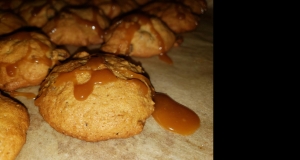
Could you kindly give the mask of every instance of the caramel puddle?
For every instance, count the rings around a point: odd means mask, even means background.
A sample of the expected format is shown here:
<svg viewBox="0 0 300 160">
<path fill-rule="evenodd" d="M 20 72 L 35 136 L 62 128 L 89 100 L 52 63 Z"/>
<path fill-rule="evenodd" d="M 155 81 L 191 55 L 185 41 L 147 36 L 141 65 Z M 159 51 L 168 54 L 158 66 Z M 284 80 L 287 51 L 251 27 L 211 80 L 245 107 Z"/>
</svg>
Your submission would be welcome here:
<svg viewBox="0 0 300 160">
<path fill-rule="evenodd" d="M 190 109 L 183 105 L 175 101 L 167 95 L 163 93 L 156 93 L 154 97 L 155 105 L 155 109 L 152 115 L 157 122 L 164 128 L 167 130 L 183 135 L 189 135 L 194 133 L 200 126 L 200 119 L 196 113 Z"/>
</svg>

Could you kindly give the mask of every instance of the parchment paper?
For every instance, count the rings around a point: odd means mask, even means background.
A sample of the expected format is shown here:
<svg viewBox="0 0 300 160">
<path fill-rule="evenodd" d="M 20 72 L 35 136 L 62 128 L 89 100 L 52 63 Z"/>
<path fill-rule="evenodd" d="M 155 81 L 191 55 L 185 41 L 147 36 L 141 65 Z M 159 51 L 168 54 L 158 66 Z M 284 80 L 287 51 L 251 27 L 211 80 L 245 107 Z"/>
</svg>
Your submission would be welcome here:
<svg viewBox="0 0 300 160">
<path fill-rule="evenodd" d="M 194 134 L 187 136 L 183 136 L 166 130 L 159 126 L 153 117 L 148 118 L 142 133 L 127 139 L 115 139 L 97 142 L 87 142 L 63 135 L 50 127 L 43 119 L 33 101 L 24 97 L 17 97 L 28 109 L 30 116 L 30 125 L 27 134 L 27 140 L 16 160 L 96 160 L 100 159 L 119 160 L 123 159 L 134 160 L 147 160 L 151 159 L 176 160 L 189 160 L 193 159 L 202 160 L 213 160 L 213 17 L 213 0 L 208 0 L 209 9 L 203 16 L 196 30 L 188 33 L 183 34 L 184 41 L 181 46 L 172 48 L 168 53 L 174 64 L 170 65 L 162 61 L 157 57 L 145 58 L 132 58 L 136 61 L 140 63 L 147 73 L 156 91 L 165 93 L 178 102 L 188 107 L 198 114 L 201 120 L 201 126 Z M 39 86 L 35 86 L 19 90 L 22 91 L 37 93 Z"/>
</svg>

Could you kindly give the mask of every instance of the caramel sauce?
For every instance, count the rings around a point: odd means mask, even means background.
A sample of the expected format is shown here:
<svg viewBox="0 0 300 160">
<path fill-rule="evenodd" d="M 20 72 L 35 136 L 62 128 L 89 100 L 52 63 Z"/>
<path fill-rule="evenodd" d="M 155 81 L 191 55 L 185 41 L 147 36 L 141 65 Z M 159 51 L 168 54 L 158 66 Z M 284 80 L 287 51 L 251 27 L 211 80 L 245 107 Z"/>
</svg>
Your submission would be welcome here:
<svg viewBox="0 0 300 160">
<path fill-rule="evenodd" d="M 142 93 L 144 93 L 144 95 L 148 93 L 148 89 L 147 87 L 146 84 L 151 88 L 152 85 L 151 84 L 150 80 L 144 76 L 140 74 L 133 72 L 129 70 L 126 71 L 122 70 L 118 70 L 116 71 L 126 76 L 127 77 L 129 77 L 129 79 L 133 80 L 135 79 L 140 81 L 141 82 L 135 81 L 130 81 L 138 85 L 140 85 L 140 87 L 143 91 Z M 155 94 L 153 93 L 152 92 L 152 88 L 151 90 L 151 95 Z M 145 92 L 146 88 L 147 90 L 147 92 L 146 90 Z M 144 83 L 139 83 L 142 82 Z"/>
<path fill-rule="evenodd" d="M 183 135 L 189 135 L 194 133 L 200 126 L 200 119 L 196 113 L 185 106 L 181 104 L 180 104 L 172 99 L 167 95 L 163 93 L 156 93 L 154 97 L 155 105 L 155 109 L 152 115 L 155 120 L 164 128 L 170 131 Z"/>
<path fill-rule="evenodd" d="M 10 94 L 10 96 L 14 97 L 21 96 L 26 97 L 28 99 L 35 99 L 36 97 L 37 96 L 33 93 L 29 92 L 24 92 L 12 91 L 8 93 Z"/>
<path fill-rule="evenodd" d="M 58 86 L 66 82 L 72 82 L 74 86 L 74 96 L 77 100 L 82 101 L 88 98 L 88 97 L 93 91 L 94 85 L 101 85 L 109 83 L 118 80 L 118 79 L 113 73 L 110 69 L 106 68 L 104 69 L 98 70 L 100 65 L 104 63 L 104 59 L 102 57 L 98 56 L 99 57 L 94 57 L 90 58 L 86 64 L 86 66 L 91 69 L 89 70 L 80 70 L 83 68 L 79 67 L 72 71 L 59 73 L 59 74 L 54 85 Z M 151 82 L 145 77 L 136 73 L 129 71 L 124 71 L 126 75 L 131 75 L 130 78 L 129 82 L 131 83 L 135 83 L 136 85 L 140 86 L 141 92 L 146 95 L 148 93 L 148 89 L 144 82 L 149 83 Z M 79 75 L 84 73 L 88 73 L 91 75 L 90 79 L 86 82 L 82 84 L 79 84 L 76 78 L 76 75 Z"/>
<path fill-rule="evenodd" d="M 17 69 L 18 68 L 16 64 L 10 64 L 6 66 L 6 71 L 8 76 L 13 77 L 16 75 Z"/>
<path fill-rule="evenodd" d="M 6 71 L 8 76 L 12 77 L 16 76 L 18 69 L 21 64 L 26 62 L 26 61 L 34 64 L 35 63 L 41 63 L 46 65 L 50 67 L 51 65 L 52 67 L 52 63 L 51 59 L 47 58 L 46 55 L 43 55 L 43 57 L 35 57 L 35 56 L 30 54 L 33 48 L 32 49 L 30 45 L 29 44 L 26 53 L 26 55 L 19 60 L 14 63 L 7 63 L 1 62 L 0 65 L 6 67 Z M 29 32 L 20 32 L 7 37 L 7 39 L 12 40 L 18 39 L 19 40 L 31 40 L 31 37 Z M 50 47 L 38 40 L 36 40 L 41 50 L 41 52 L 47 52 L 47 50 L 50 50 Z"/>
<path fill-rule="evenodd" d="M 92 71 L 90 80 L 87 82 L 83 84 L 76 84 L 74 87 L 74 95 L 77 100 L 85 100 L 93 91 L 94 84 L 104 84 L 118 80 L 117 79 L 117 77 L 108 69 L 104 69 L 100 70 Z"/>
<path fill-rule="evenodd" d="M 169 64 L 173 64 L 173 62 L 171 58 L 165 53 L 161 53 L 159 56 L 159 59 Z"/>
</svg>

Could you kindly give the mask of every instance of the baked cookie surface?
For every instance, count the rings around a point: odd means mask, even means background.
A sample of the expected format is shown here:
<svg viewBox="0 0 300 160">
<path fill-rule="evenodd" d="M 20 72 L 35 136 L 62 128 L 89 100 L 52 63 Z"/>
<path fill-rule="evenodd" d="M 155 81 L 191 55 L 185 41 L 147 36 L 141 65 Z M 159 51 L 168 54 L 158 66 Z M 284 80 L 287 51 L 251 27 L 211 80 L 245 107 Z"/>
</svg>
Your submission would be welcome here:
<svg viewBox="0 0 300 160">
<path fill-rule="evenodd" d="M 49 72 L 49 70 L 61 60 L 67 59 L 70 55 L 66 50 L 61 49 L 57 49 L 49 40 L 45 35 L 37 32 L 23 32 L 18 32 L 0 38 L 0 89 L 7 91 L 12 91 L 21 88 L 30 86 L 39 85 L 44 79 Z"/>
<path fill-rule="evenodd" d="M 122 58 L 112 55 L 106 55 L 89 56 L 86 52 L 82 52 L 75 55 L 76 58 L 74 58 L 66 63 L 56 66 L 42 84 L 37 98 L 34 104 L 39 107 L 39 110 L 44 119 L 56 130 L 66 135 L 87 141 L 97 141 L 106 140 L 114 138 L 126 138 L 138 134 L 142 131 L 147 118 L 151 115 L 154 110 L 154 104 L 152 97 L 154 90 L 148 78 L 142 75 L 143 71 L 141 67 L 137 66 Z M 83 56 L 77 57 L 78 54 Z"/>
<path fill-rule="evenodd" d="M 10 33 L 18 29 L 27 25 L 25 21 L 23 19 L 13 12 L 9 11 L 1 11 L 0 9 L 0 36 L 6 34 Z"/>
<path fill-rule="evenodd" d="M 61 10 L 54 18 L 48 21 L 46 25 L 42 27 L 42 30 L 49 36 L 51 41 L 58 45 L 67 45 L 82 46 L 86 46 L 96 44 L 101 44 L 103 41 L 104 30 L 108 27 L 110 22 L 101 9 L 97 9 L 96 7 L 85 7 L 81 8 L 71 7 L 66 7 Z"/>
<path fill-rule="evenodd" d="M 17 156 L 21 150 L 26 141 L 26 133 L 28 129 L 30 121 L 29 120 L 29 115 L 26 108 L 21 104 L 16 102 L 0 93 L 0 159 L 3 160 L 14 160 Z"/>
<path fill-rule="evenodd" d="M 194 30 L 197 27 L 198 23 L 200 17 L 194 14 L 193 13 L 190 7 L 178 2 L 169 1 L 163 2 L 165 1 L 154 1 L 144 6 L 141 10 L 147 13 L 148 14 L 153 15 L 159 17 L 162 21 L 166 23 L 169 28 L 174 32 L 177 33 L 181 33 Z"/>
<path fill-rule="evenodd" d="M 103 10 L 105 15 L 109 18 L 112 19 L 116 17 L 131 11 L 136 9 L 140 6 L 139 5 L 135 0 L 125 0 L 127 1 L 121 0 L 92 0 L 88 2 L 90 3 L 88 4 L 92 5 L 97 6 L 97 7 L 102 9 Z"/>
<path fill-rule="evenodd" d="M 26 21 L 29 26 L 40 27 L 41 27 L 47 23 L 49 19 L 50 19 L 56 14 L 56 10 L 52 3 L 48 3 L 51 1 L 45 0 L 30 0 L 32 1 L 27 1 L 23 2 L 17 10 L 17 14 L 19 15 Z"/>
</svg>

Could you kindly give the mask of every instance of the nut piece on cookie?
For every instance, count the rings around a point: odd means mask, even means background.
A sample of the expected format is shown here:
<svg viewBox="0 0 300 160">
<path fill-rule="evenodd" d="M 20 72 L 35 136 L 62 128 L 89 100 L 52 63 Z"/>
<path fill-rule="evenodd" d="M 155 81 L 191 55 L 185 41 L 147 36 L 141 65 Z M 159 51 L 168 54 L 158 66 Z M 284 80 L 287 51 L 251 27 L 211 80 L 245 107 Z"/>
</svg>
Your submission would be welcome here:
<svg viewBox="0 0 300 160">
<path fill-rule="evenodd" d="M 34 104 L 39 107 L 39 111 L 45 121 L 49 123 L 55 130 L 66 135 L 87 141 L 98 141 L 119 138 L 125 138 L 133 136 L 142 132 L 146 119 L 151 115 L 154 110 L 154 104 L 152 97 L 154 90 L 148 78 L 145 78 L 143 69 L 139 66 L 133 64 L 123 58 L 110 54 L 89 55 L 87 52 L 80 52 L 67 62 L 56 66 L 53 69 L 42 84 Z"/>
<path fill-rule="evenodd" d="M 1 11 L 0 9 L 0 35 L 7 34 L 12 32 L 22 27 L 26 26 L 26 22 L 23 19 L 13 12 L 9 11 Z"/>
<path fill-rule="evenodd" d="M 3 160 L 14 160 L 17 156 L 26 142 L 26 133 L 28 129 L 30 122 L 30 120 L 28 112 L 26 108 L 21 104 L 5 96 L 0 93 L 0 159 Z"/>
<path fill-rule="evenodd" d="M 148 14 L 153 15 L 159 17 L 162 21 L 166 23 L 169 28 L 174 32 L 177 33 L 181 33 L 194 30 L 197 27 L 198 23 L 200 17 L 192 13 L 192 11 L 190 7 L 188 7 L 181 3 L 170 1 L 165 2 L 159 1 L 155 1 L 153 2 L 148 4 L 143 7 L 142 10 Z"/>
<path fill-rule="evenodd" d="M 65 50 L 55 48 L 55 45 L 51 43 L 49 39 L 43 34 L 36 32 L 17 32 L 6 36 L 0 39 L 0 89 L 7 91 L 13 91 L 20 88 L 31 86 L 38 85 L 42 82 L 49 72 L 49 68 L 50 69 L 60 61 L 64 60 L 71 55 Z"/>
<path fill-rule="evenodd" d="M 109 26 L 109 22 L 108 18 L 104 15 L 103 11 L 94 7 L 75 8 L 67 7 L 61 10 L 58 14 L 45 25 L 42 29 L 46 34 L 50 37 L 51 41 L 58 45 L 67 45 L 82 46 L 86 46 L 96 44 L 101 44 L 103 41 L 104 30 Z"/>
<path fill-rule="evenodd" d="M 171 49 L 176 39 L 174 33 L 158 18 L 139 13 L 133 13 L 124 17 L 118 21 L 112 24 L 106 32 L 104 38 L 105 42 L 100 48 L 102 51 L 116 54 L 137 57 L 149 57 L 166 53 L 168 51 Z"/>
</svg>

